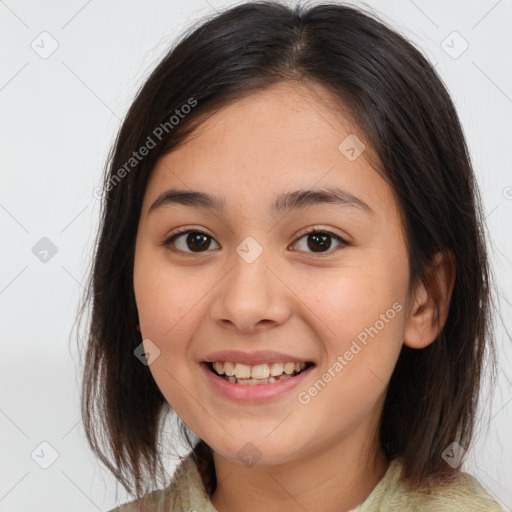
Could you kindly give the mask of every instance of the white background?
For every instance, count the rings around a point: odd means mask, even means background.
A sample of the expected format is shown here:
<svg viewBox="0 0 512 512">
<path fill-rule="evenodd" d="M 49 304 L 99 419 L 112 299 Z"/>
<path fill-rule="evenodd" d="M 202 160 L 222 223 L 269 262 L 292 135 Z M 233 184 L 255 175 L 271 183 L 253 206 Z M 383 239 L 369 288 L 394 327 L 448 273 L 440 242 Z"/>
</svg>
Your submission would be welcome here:
<svg viewBox="0 0 512 512">
<path fill-rule="evenodd" d="M 0 512 L 108 510 L 117 504 L 115 480 L 96 462 L 85 442 L 78 405 L 78 359 L 72 327 L 86 275 L 98 220 L 98 203 L 92 192 L 98 185 L 108 149 L 135 92 L 175 38 L 193 21 L 235 2 L 210 0 L 178 1 L 22 1 L 0 1 L 0 37 L 2 52 L 0 75 L 1 129 L 1 157 L 0 220 L 2 228 L 0 283 L 0 305 L 2 309 L 0 373 L 0 407 L 1 449 Z M 493 243 L 492 254 L 499 289 L 501 319 L 497 319 L 500 372 L 498 387 L 477 431 L 482 432 L 462 469 L 475 475 L 507 511 L 512 509 L 512 437 L 511 344 L 505 329 L 512 333 L 510 320 L 512 289 L 511 245 L 512 197 L 511 147 L 512 75 L 510 63 L 511 0 L 451 1 L 404 0 L 400 1 L 377 0 L 365 3 L 423 49 L 447 85 L 459 111 L 481 187 L 487 222 Z M 44 264 L 32 253 L 32 248 L 42 237 L 50 238 L 58 252 Z M 35 448 L 49 458 L 52 449 L 38 446 L 45 440 L 59 455 L 49 469 L 43 469 L 30 457 Z M 52 37 L 59 46 L 53 54 L 44 60 L 30 45 L 51 49 Z M 128 498 L 119 485 L 117 499 L 123 503 Z M 462 49 L 466 40 L 470 47 L 456 59 L 452 57 Z M 44 30 L 52 36 L 39 36 Z"/>
</svg>

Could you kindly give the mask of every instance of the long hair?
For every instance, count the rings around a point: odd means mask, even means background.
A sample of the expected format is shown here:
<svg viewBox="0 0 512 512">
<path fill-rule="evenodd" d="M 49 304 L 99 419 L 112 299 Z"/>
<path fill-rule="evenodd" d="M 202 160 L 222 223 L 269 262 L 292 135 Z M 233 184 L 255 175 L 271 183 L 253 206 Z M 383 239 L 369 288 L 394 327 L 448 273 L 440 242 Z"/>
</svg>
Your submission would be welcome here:
<svg viewBox="0 0 512 512">
<path fill-rule="evenodd" d="M 90 278 L 84 302 L 92 307 L 88 330 L 82 385 L 82 412 L 86 434 L 92 449 L 130 493 L 140 496 L 153 485 L 162 466 L 159 445 L 162 421 L 171 410 L 147 368 L 133 354 L 141 341 L 133 285 L 135 239 L 146 185 L 157 160 L 177 146 L 205 120 L 223 106 L 282 81 L 319 84 L 329 91 L 360 129 L 375 157 L 374 167 L 391 185 L 402 215 L 412 281 L 423 280 L 432 256 L 439 251 L 451 251 L 457 270 L 447 322 L 435 341 L 421 351 L 403 347 L 388 387 L 378 434 L 387 460 L 403 457 L 403 479 L 412 487 L 433 476 L 455 472 L 440 455 L 454 440 L 467 450 L 473 433 L 486 347 L 493 349 L 489 271 L 479 194 L 461 125 L 447 90 L 428 60 L 409 42 L 376 16 L 342 4 L 290 7 L 274 2 L 255 2 L 238 5 L 213 16 L 189 30 L 165 56 L 139 90 L 125 118 L 108 159 L 104 177 L 101 220 Z M 212 468 L 210 449 L 201 440 L 196 452 L 199 466 Z M 141 148 L 152 146 L 143 158 Z"/>
</svg>

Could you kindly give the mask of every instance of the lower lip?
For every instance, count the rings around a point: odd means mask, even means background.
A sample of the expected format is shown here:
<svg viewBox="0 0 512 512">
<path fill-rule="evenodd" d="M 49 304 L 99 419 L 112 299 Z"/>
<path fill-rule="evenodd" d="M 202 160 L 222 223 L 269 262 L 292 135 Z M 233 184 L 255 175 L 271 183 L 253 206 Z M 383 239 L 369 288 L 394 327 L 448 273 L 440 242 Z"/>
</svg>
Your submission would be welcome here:
<svg viewBox="0 0 512 512">
<path fill-rule="evenodd" d="M 288 393 L 300 384 L 306 377 L 314 367 L 314 365 L 304 370 L 299 374 L 295 376 L 276 383 L 247 385 L 232 383 L 225 380 L 211 371 L 207 363 L 201 363 L 200 365 L 212 387 L 220 394 L 230 399 L 240 402 L 264 402 Z"/>
</svg>

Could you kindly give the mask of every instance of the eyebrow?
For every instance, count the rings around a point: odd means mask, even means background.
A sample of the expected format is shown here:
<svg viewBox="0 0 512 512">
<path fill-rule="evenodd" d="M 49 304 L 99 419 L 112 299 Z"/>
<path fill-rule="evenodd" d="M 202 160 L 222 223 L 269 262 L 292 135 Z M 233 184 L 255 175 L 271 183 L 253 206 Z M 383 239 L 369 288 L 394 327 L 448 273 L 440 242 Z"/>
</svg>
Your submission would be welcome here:
<svg viewBox="0 0 512 512">
<path fill-rule="evenodd" d="M 364 201 L 350 193 L 335 187 L 318 190 L 300 190 L 284 193 L 276 197 L 270 208 L 270 212 L 276 215 L 283 214 L 293 210 L 303 209 L 312 206 L 324 204 L 331 204 L 355 207 L 373 215 L 374 212 Z M 222 213 L 226 212 L 225 200 L 223 197 L 208 193 L 199 191 L 175 189 L 169 189 L 158 197 L 148 210 L 148 215 L 153 211 L 164 206 L 172 204 L 180 204 L 191 207 L 203 208 L 212 211 Z"/>
</svg>

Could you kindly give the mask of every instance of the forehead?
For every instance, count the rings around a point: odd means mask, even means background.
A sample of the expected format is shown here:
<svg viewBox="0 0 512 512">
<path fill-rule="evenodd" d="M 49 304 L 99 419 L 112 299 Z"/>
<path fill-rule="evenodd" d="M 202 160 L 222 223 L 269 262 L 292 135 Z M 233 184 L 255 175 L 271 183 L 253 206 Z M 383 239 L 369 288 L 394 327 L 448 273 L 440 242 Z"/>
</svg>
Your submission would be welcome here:
<svg viewBox="0 0 512 512">
<path fill-rule="evenodd" d="M 396 209 L 391 189 L 372 165 L 373 157 L 364 136 L 338 105 L 326 90 L 316 85 L 294 83 L 281 83 L 228 104 L 203 122 L 181 145 L 158 161 L 151 175 L 146 192 L 145 207 L 167 188 L 201 190 L 225 198 L 228 210 L 231 203 L 243 201 L 259 208 L 269 208 L 276 196 L 294 190 L 310 190 L 336 187 L 360 198 L 372 208 Z"/>
</svg>

